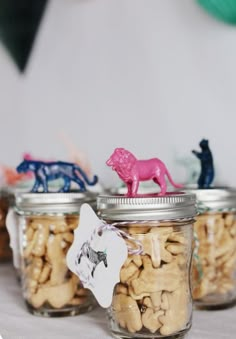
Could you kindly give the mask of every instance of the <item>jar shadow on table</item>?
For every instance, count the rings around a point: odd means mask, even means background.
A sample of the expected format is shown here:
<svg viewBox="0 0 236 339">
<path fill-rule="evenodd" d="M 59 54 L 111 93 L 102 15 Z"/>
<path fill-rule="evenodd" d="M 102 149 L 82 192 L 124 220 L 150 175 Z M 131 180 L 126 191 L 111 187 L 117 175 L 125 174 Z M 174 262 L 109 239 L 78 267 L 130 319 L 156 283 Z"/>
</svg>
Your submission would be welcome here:
<svg viewBox="0 0 236 339">
<path fill-rule="evenodd" d="M 108 322 L 109 317 L 107 313 L 107 310 L 102 308 L 99 305 L 99 307 L 95 309 L 89 313 L 89 318 L 90 316 L 93 320 L 93 323 L 101 328 L 107 335 L 111 336 L 110 329 L 109 331 L 109 326 L 107 320 Z"/>
</svg>

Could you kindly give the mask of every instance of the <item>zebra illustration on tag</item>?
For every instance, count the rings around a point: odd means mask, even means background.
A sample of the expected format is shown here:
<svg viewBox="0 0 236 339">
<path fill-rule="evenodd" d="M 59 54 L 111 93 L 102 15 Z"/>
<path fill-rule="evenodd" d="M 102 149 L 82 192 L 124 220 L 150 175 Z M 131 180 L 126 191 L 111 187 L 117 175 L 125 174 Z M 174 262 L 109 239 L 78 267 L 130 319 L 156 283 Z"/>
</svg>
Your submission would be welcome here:
<svg viewBox="0 0 236 339">
<path fill-rule="evenodd" d="M 92 267 L 91 276 L 94 277 L 94 274 L 95 270 L 100 263 L 103 262 L 105 267 L 108 267 L 107 260 L 107 255 L 106 250 L 104 251 L 95 251 L 90 245 L 88 241 L 86 241 L 82 246 L 78 256 L 77 263 L 78 264 L 80 264 L 81 260 L 82 257 L 86 257 L 92 264 Z"/>
</svg>

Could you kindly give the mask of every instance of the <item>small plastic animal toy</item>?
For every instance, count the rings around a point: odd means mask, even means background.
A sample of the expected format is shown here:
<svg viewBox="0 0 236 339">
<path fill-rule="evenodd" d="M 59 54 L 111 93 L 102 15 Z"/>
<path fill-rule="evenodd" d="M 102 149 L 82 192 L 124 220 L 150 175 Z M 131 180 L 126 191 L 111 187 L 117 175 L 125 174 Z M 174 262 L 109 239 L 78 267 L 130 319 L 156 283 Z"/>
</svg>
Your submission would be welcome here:
<svg viewBox="0 0 236 339">
<path fill-rule="evenodd" d="M 35 182 L 31 192 L 38 192 L 41 185 L 44 192 L 48 192 L 48 182 L 60 178 L 64 180 L 64 185 L 59 192 L 68 192 L 70 189 L 71 180 L 72 181 L 76 182 L 80 188 L 81 193 L 82 192 L 87 190 L 85 184 L 93 186 L 97 183 L 98 179 L 96 174 L 90 182 L 88 178 L 84 172 L 79 166 L 72 163 L 60 161 L 56 162 L 47 162 L 32 160 L 25 160 L 17 167 L 17 173 L 26 173 L 30 171 L 34 173 L 35 177 Z"/>
<path fill-rule="evenodd" d="M 211 151 L 209 147 L 209 143 L 207 139 L 202 139 L 199 144 L 200 147 L 202 151 L 198 152 L 192 149 L 192 153 L 199 159 L 200 159 L 201 167 L 201 171 L 200 175 L 198 179 L 198 187 L 201 188 L 209 188 L 214 178 L 214 170 L 213 159 Z"/>
<path fill-rule="evenodd" d="M 152 180 L 160 186 L 161 192 L 157 195 L 165 195 L 167 189 L 167 185 L 165 179 L 165 175 L 167 176 L 170 182 L 174 187 L 178 188 L 182 188 L 183 186 L 174 182 L 171 176 L 164 163 L 160 159 L 156 158 L 145 160 L 138 160 L 132 153 L 127 150 L 123 148 L 116 148 L 113 153 L 107 161 L 106 164 L 116 171 L 119 177 L 123 180 L 127 187 L 128 191 L 126 195 L 129 197 L 134 197 L 137 193 L 140 181 Z"/>
</svg>

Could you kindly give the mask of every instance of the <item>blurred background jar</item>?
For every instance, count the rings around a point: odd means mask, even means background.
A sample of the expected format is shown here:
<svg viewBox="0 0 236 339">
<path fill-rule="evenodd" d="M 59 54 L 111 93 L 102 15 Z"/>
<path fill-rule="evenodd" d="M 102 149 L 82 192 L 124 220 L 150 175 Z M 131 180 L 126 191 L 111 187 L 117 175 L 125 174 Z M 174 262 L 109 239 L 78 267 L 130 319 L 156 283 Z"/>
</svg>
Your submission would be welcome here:
<svg viewBox="0 0 236 339">
<path fill-rule="evenodd" d="M 236 300 L 236 206 L 236 190 L 225 188 L 211 188 L 209 189 L 196 189 L 190 191 L 196 194 L 198 202 L 198 209 L 199 213 L 194 224 L 195 236 L 195 246 L 192 277 L 192 292 L 195 305 L 200 308 L 213 309 L 219 309 L 234 305 Z"/>
<path fill-rule="evenodd" d="M 1 189 L 0 194 L 0 262 L 10 261 L 12 258 L 12 252 L 10 246 L 10 241 L 8 232 L 6 226 L 6 219 L 9 207 L 11 203 L 11 194 L 6 190 Z"/>
<path fill-rule="evenodd" d="M 88 193 L 22 193 L 16 194 L 15 201 L 15 205 L 16 212 L 19 216 L 19 233 L 21 264 L 21 277 L 23 294 L 28 310 L 35 315 L 40 315 L 52 317 L 59 316 L 74 315 L 92 310 L 95 306 L 96 302 L 91 293 L 86 289 L 84 289 L 77 276 L 70 272 L 66 264 L 66 254 L 73 240 L 74 235 L 73 231 L 77 227 L 79 220 L 79 212 L 81 204 L 87 202 L 94 208 L 96 201 L 96 194 Z"/>
<path fill-rule="evenodd" d="M 108 311 L 110 327 L 113 335 L 117 338 L 182 338 L 191 327 L 192 309 L 192 301 L 190 289 L 190 270 L 193 246 L 193 224 L 196 211 L 195 204 L 196 200 L 194 194 L 178 193 L 170 194 L 164 196 L 150 195 L 143 195 L 139 197 L 129 198 L 122 195 L 105 196 L 98 196 L 98 213 L 101 218 L 127 234 L 128 238 L 126 242 L 129 249 L 129 254 L 120 272 L 120 280 L 114 290 L 112 304 Z M 137 245 L 141 245 L 141 250 L 137 252 Z"/>
<path fill-rule="evenodd" d="M 10 246 L 12 253 L 12 262 L 16 272 L 17 279 L 20 283 L 21 279 L 21 272 L 20 268 L 21 264 L 20 243 L 21 241 L 19 238 L 20 234 L 19 229 L 19 215 L 16 211 L 15 204 L 16 206 L 15 200 L 16 196 L 20 194 L 26 193 L 30 191 L 33 185 L 34 181 L 30 179 L 26 179 L 28 180 L 23 180 L 19 181 L 13 185 L 8 185 L 6 191 L 10 198 L 9 200 L 10 202 L 6 218 L 6 227 L 9 235 L 10 241 Z"/>
</svg>

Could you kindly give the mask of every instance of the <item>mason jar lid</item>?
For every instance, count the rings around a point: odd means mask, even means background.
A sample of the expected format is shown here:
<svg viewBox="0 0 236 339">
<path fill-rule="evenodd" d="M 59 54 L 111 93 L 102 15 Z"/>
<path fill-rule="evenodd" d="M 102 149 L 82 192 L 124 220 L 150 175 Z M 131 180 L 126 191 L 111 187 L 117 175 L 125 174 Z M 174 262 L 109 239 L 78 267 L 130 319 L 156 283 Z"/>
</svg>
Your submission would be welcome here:
<svg viewBox="0 0 236 339">
<path fill-rule="evenodd" d="M 195 194 L 182 192 L 171 192 L 173 193 L 168 193 L 164 196 L 159 196 L 156 194 L 148 194 L 130 198 L 123 195 L 100 195 L 97 199 L 97 206 L 99 214 L 104 220 L 124 220 L 122 221 L 131 220 L 167 220 L 187 218 L 193 218 L 196 214 L 196 198 Z"/>
<path fill-rule="evenodd" d="M 200 212 L 209 211 L 219 211 L 236 210 L 236 189 L 225 187 L 220 187 L 205 189 L 194 189 L 190 187 L 186 187 L 184 190 L 187 192 L 196 194 L 198 206 Z"/>
<path fill-rule="evenodd" d="M 84 203 L 88 203 L 92 205 L 96 205 L 96 199 L 97 195 L 92 193 L 84 192 L 86 193 L 74 192 L 69 192 L 67 193 L 16 193 L 15 198 L 15 205 L 17 212 L 21 214 L 34 213 L 44 214 L 53 213 L 79 213 L 80 206 Z"/>
</svg>

